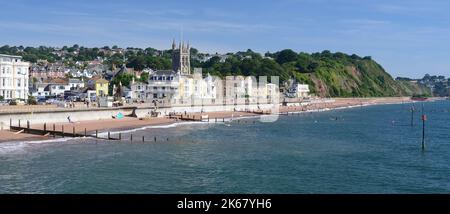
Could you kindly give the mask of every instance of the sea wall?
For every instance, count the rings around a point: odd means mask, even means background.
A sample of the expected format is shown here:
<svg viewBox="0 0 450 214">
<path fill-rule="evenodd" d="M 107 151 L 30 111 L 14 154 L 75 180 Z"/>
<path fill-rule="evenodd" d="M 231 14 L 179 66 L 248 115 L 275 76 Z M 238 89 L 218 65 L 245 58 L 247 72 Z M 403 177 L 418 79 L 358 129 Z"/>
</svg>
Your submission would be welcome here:
<svg viewBox="0 0 450 214">
<path fill-rule="evenodd" d="M 18 125 L 18 121 L 21 120 L 21 126 L 26 126 L 28 120 L 31 124 L 54 123 L 68 122 L 68 116 L 73 121 L 97 120 L 104 119 L 111 119 L 115 115 L 121 112 L 122 114 L 126 115 L 131 113 L 132 109 L 127 108 L 125 109 L 113 109 L 109 110 L 103 109 L 89 109 L 77 110 L 55 111 L 26 112 L 14 113 L 0 113 L 0 126 L 5 130 L 9 129 L 10 119 L 12 120 L 12 125 Z"/>
</svg>

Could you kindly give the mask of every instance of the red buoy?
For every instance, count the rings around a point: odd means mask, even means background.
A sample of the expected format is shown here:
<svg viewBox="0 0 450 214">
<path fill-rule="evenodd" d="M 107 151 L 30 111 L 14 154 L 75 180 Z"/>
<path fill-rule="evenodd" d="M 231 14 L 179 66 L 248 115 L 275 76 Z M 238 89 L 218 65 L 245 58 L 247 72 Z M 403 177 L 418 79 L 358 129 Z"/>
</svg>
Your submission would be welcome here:
<svg viewBox="0 0 450 214">
<path fill-rule="evenodd" d="M 426 115 L 422 115 L 422 120 L 425 121 L 427 120 L 427 116 Z"/>
</svg>

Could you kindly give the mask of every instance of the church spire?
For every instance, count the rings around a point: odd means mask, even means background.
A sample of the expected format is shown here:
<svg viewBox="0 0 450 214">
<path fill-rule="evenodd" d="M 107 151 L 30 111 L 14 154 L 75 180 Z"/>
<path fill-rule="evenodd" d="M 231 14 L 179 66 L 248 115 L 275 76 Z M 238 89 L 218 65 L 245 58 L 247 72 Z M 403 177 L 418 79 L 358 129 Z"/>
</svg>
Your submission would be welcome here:
<svg viewBox="0 0 450 214">
<path fill-rule="evenodd" d="M 175 39 L 173 39 L 172 47 L 173 51 L 176 47 Z"/>
</svg>

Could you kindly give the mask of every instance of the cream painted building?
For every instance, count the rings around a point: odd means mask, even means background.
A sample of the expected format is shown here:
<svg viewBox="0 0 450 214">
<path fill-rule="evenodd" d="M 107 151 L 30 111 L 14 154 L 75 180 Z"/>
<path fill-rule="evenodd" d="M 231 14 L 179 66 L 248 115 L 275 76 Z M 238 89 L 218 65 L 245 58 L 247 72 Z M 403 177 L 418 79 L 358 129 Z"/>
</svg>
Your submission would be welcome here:
<svg viewBox="0 0 450 214">
<path fill-rule="evenodd" d="M 29 71 L 30 63 L 23 61 L 21 56 L 16 56 L 0 54 L 0 94 L 5 100 L 20 99 L 24 100 L 28 99 L 29 88 Z"/>
<path fill-rule="evenodd" d="M 310 96 L 310 92 L 309 85 L 307 84 L 298 84 L 297 87 L 297 97 L 300 98 L 306 98 Z"/>
</svg>

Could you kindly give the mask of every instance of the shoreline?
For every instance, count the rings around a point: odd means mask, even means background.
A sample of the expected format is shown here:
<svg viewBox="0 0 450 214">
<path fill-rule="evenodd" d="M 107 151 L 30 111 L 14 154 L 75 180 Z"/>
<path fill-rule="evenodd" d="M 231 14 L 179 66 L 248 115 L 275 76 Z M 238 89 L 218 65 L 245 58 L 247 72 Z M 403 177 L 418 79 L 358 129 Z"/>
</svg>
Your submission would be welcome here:
<svg viewBox="0 0 450 214">
<path fill-rule="evenodd" d="M 55 123 L 56 127 L 55 131 L 61 131 L 63 125 L 70 134 L 74 128 L 75 126 L 77 134 L 84 133 L 91 135 L 97 131 L 99 136 L 106 136 L 108 132 L 113 134 L 120 133 L 126 133 L 152 128 L 166 128 L 175 127 L 179 125 L 188 124 L 215 123 L 215 118 L 218 118 L 218 123 L 228 122 L 232 118 L 235 120 L 263 116 L 260 114 L 236 111 L 220 111 L 216 112 L 207 112 L 203 114 L 199 112 L 192 113 L 189 115 L 198 117 L 206 114 L 212 122 L 188 121 L 178 120 L 166 118 L 159 118 L 142 119 L 126 117 L 122 119 L 91 120 L 68 123 Z M 324 102 L 312 103 L 306 106 L 299 105 L 293 106 L 280 106 L 278 114 L 280 115 L 292 113 L 303 113 L 329 111 L 334 110 L 368 106 L 377 105 L 382 105 L 408 103 L 413 103 L 418 102 L 406 97 L 397 97 L 393 98 L 333 98 L 334 102 Z M 8 130 L 2 130 L 0 133 L 0 143 L 12 142 L 57 141 L 72 139 L 72 137 L 66 138 L 36 135 L 23 133 L 17 134 Z M 44 124 L 37 124 L 30 127 L 35 128 L 42 129 Z M 431 99 L 426 102 L 436 101 L 441 99 Z"/>
</svg>

